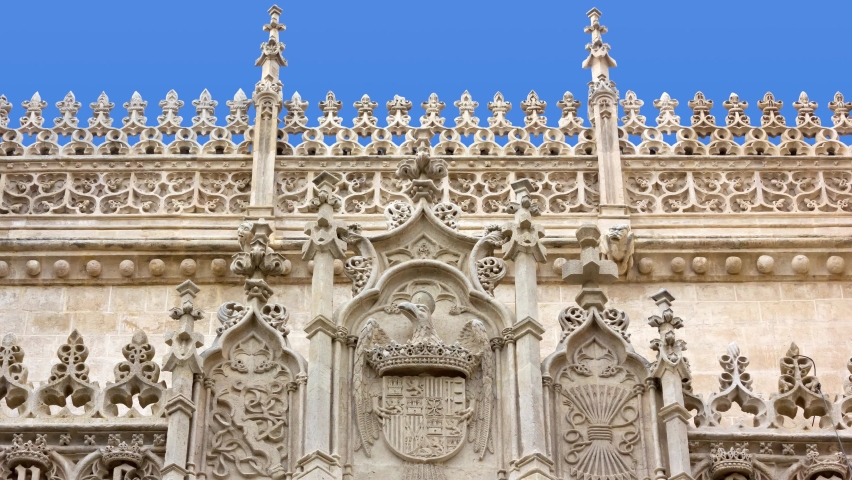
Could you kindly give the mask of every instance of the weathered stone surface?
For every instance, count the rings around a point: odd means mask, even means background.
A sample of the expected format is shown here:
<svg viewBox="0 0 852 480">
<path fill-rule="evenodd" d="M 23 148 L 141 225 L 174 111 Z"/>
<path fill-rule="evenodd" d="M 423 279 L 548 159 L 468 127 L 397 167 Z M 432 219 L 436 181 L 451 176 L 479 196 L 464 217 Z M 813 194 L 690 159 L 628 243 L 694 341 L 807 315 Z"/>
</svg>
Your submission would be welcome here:
<svg viewBox="0 0 852 480">
<path fill-rule="evenodd" d="M 11 120 L 12 103 L 0 94 L 0 334 L 0 470 L 4 479 L 212 479 L 599 480 L 806 480 L 849 477 L 845 460 L 836 455 L 836 433 L 846 443 L 852 423 L 852 276 L 846 268 L 852 213 L 851 104 L 839 93 L 828 103 L 831 119 L 803 92 L 785 120 L 781 100 L 768 93 L 751 108 L 736 93 L 720 103 L 724 120 L 700 91 L 683 106 L 667 94 L 646 103 L 632 91 L 618 92 L 600 10 L 590 10 L 586 67 L 592 74 L 587 97 L 567 92 L 551 106 L 533 90 L 517 104 L 524 122 L 512 125 L 511 102 L 499 93 L 483 109 L 465 91 L 448 120 L 445 103 L 434 93 L 413 113 L 414 103 L 400 96 L 381 106 L 364 95 L 350 124 L 339 115 L 344 104 L 331 91 L 315 106 L 285 88 L 281 9 L 272 7 L 258 64 L 262 72 L 250 99 L 241 89 L 226 104 L 230 114 L 221 123 L 215 114 L 218 103 L 206 89 L 191 102 L 172 91 L 154 105 L 133 94 L 122 119 L 105 93 L 90 105 L 92 116 L 81 122 L 81 104 L 71 92 L 55 105 L 60 112 L 52 126 L 42 116 L 47 103 L 36 93 Z"/>
</svg>

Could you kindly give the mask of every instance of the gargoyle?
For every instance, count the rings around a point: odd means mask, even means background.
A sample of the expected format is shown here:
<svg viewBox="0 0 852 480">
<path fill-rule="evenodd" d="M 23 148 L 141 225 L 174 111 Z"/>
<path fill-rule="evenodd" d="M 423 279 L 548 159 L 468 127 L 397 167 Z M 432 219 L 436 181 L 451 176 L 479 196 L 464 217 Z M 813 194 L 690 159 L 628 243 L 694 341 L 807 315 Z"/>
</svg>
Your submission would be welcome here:
<svg viewBox="0 0 852 480">
<path fill-rule="evenodd" d="M 618 271 L 619 275 L 626 275 L 634 263 L 634 236 L 629 225 L 621 224 L 612 226 L 604 236 L 603 240 L 600 244 L 602 253 L 605 259 L 614 261 L 618 266 Z"/>
</svg>

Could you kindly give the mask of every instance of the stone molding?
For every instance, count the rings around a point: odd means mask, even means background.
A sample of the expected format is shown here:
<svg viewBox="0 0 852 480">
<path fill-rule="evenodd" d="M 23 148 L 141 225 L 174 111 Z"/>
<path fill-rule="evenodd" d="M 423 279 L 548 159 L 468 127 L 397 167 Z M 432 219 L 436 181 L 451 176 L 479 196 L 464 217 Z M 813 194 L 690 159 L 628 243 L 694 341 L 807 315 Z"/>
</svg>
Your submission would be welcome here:
<svg viewBox="0 0 852 480">
<path fill-rule="evenodd" d="M 206 89 L 191 103 L 196 113 L 184 123 L 186 101 L 170 90 L 154 115 L 137 92 L 123 105 L 128 115 L 112 117 L 115 104 L 104 92 L 91 104 L 92 118 L 78 118 L 82 105 L 71 92 L 56 104 L 61 116 L 47 126 L 39 93 L 23 103 L 18 127 L 9 120 L 14 106 L 0 94 L 0 224 L 10 235 L 0 242 L 0 286 L 88 285 L 91 289 L 179 283 L 177 306 L 162 314 L 167 348 L 158 364 L 151 338 L 140 329 L 118 349 L 102 339 L 87 343 L 77 329 L 58 347 L 48 378 L 31 379 L 25 351 L 11 333 L 0 342 L 0 476 L 19 480 L 354 479 L 369 477 L 420 480 L 491 479 L 654 480 L 809 480 L 849 477 L 849 461 L 835 449 L 852 440 L 852 376 L 840 392 L 823 393 L 814 362 L 794 344 L 780 357 L 776 393 L 756 394 L 747 356 L 733 343 L 720 358 L 719 390 L 704 397 L 695 391 L 684 334 L 700 327 L 675 315 L 668 290 L 649 296 L 660 310 L 649 318 L 654 359 L 637 354 L 628 333 L 629 315 L 606 297 L 607 284 L 666 282 L 782 282 L 846 280 L 852 207 L 852 149 L 839 138 L 852 133 L 851 106 L 839 93 L 827 105 L 834 115 L 823 123 L 805 92 L 794 103 L 795 119 L 782 116 L 782 101 L 768 92 L 756 105 L 763 115 L 750 119 L 747 102 L 733 93 L 723 104 L 725 120 L 711 114 L 712 101 L 699 92 L 687 104 L 692 113 L 689 126 L 676 112 L 679 102 L 665 93 L 651 104 L 660 112 L 651 126 L 634 91 L 620 92 L 610 75 L 616 67 L 598 9 L 588 11 L 588 126 L 580 115 L 581 102 L 568 91 L 555 105 L 562 114 L 548 124 L 547 101 L 532 90 L 519 104 L 524 124 L 513 125 L 506 116 L 512 103 L 497 93 L 481 121 L 469 91 L 453 104 L 460 112 L 453 122 L 443 116 L 447 105 L 434 93 L 423 104 L 418 126 L 412 123 L 412 102 L 399 96 L 386 103 L 387 119 L 381 123 L 368 96 L 355 103 L 359 115 L 349 124 L 339 116 L 342 104 L 331 91 L 317 104 L 323 115 L 312 124 L 308 101 L 284 89 L 281 8 L 272 6 L 257 64 L 262 73 L 250 97 L 237 90 L 223 123 L 214 115 L 218 103 Z M 200 325 L 213 318 L 200 310 L 195 298 L 210 284 L 245 284 L 242 303 L 227 298 L 214 312 L 220 326 L 206 339 Z M 561 280 L 579 285 L 580 293 L 553 318 L 544 320 L 537 295 Z M 102 386 L 90 378 L 90 348 L 121 350 L 113 380 Z M 271 302 L 284 283 L 302 285 L 304 316 L 296 326 L 287 305 Z M 307 360 L 290 345 L 294 328 L 310 350 Z M 351 299 L 337 299 L 334 284 L 353 281 Z M 540 352 L 551 333 L 560 335 L 543 363 Z M 743 412 L 735 425 L 725 418 L 735 404 Z M 506 303 L 502 291 L 514 291 L 514 312 Z M 555 319 L 562 332 L 549 332 L 544 325 Z"/>
</svg>

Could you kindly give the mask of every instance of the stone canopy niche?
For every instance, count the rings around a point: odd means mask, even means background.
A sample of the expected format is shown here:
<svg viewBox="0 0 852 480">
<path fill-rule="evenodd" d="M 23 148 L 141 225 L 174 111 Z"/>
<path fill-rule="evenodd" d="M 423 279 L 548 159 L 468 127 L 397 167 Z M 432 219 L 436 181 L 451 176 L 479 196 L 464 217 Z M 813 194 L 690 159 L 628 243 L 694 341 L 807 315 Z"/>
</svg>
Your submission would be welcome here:
<svg viewBox="0 0 852 480">
<path fill-rule="evenodd" d="M 615 316 L 626 320 L 623 312 L 611 308 L 604 311 L 573 308 L 561 314 L 575 316 L 583 323 L 560 343 L 560 350 L 549 357 L 545 363 L 550 378 L 545 383 L 547 396 L 551 399 L 552 411 L 548 412 L 552 419 L 554 455 L 559 478 L 622 480 L 645 478 L 653 474 L 646 454 L 645 443 L 651 441 L 646 419 L 651 411 L 644 383 L 648 368 L 621 334 L 611 326 Z"/>
<path fill-rule="evenodd" d="M 343 463 L 356 479 L 372 476 L 426 480 L 452 478 L 496 478 L 503 465 L 505 444 L 498 426 L 500 417 L 505 416 L 500 374 L 506 360 L 499 350 L 492 351 L 493 343 L 512 322 L 512 313 L 482 290 L 476 288 L 457 262 L 447 262 L 444 258 L 426 256 L 398 262 L 379 262 L 376 274 L 362 291 L 335 313 L 336 323 L 355 335 L 350 336 L 347 364 L 339 365 L 351 381 L 344 382 L 341 396 L 351 407 L 344 406 L 340 429 Z M 421 232 L 421 237 L 448 238 L 463 236 L 447 227 L 422 202 L 398 233 L 374 239 L 370 249 L 380 257 L 413 240 L 407 232 Z M 477 239 L 468 237 L 462 242 L 457 241 L 445 248 L 469 252 Z"/>
<path fill-rule="evenodd" d="M 263 221 L 241 225 L 239 233 L 244 252 L 236 254 L 231 267 L 234 273 L 248 276 L 245 287 L 247 299 L 246 305 L 228 301 L 219 308 L 217 315 L 222 323 L 215 344 L 204 352 L 202 411 L 196 424 L 203 447 L 201 470 L 211 479 L 262 478 L 282 479 L 293 473 L 299 453 L 298 446 L 304 424 L 301 414 L 304 401 L 307 368 L 304 359 L 289 347 L 287 322 L 289 315 L 284 305 L 267 303 L 272 292 L 266 281 L 266 276 L 286 274 L 288 261 L 268 247 L 270 226 Z"/>
<path fill-rule="evenodd" d="M 451 107 L 432 93 L 420 111 L 399 95 L 383 105 L 364 95 L 351 122 L 340 116 L 345 102 L 330 92 L 319 103 L 300 98 L 283 79 L 282 8 L 272 6 L 257 64 L 262 72 L 250 96 L 240 89 L 217 124 L 217 100 L 207 91 L 188 103 L 171 90 L 159 104 L 132 95 L 123 119 L 104 92 L 91 105 L 91 118 L 77 118 L 83 105 L 71 92 L 55 105 L 60 114 L 50 126 L 40 94 L 20 103 L 0 95 L 0 342 L 0 480 L 852 480 L 852 370 L 851 349 L 852 165 L 852 104 L 839 93 L 819 105 L 803 92 L 790 106 L 768 93 L 753 106 L 735 94 L 716 103 L 699 92 L 683 106 L 664 92 L 654 103 L 656 122 L 635 92 L 618 90 L 599 10 L 588 11 L 588 96 L 566 93 L 550 105 L 534 91 L 517 101 L 498 93 L 486 105 L 466 91 Z M 652 300 L 658 308 L 644 326 L 628 325 L 639 313 Z M 569 306 L 561 280 L 583 286 Z M 233 286 L 244 282 L 244 299 L 212 305 L 231 296 Z M 684 301 L 676 315 L 669 287 Z"/>
</svg>

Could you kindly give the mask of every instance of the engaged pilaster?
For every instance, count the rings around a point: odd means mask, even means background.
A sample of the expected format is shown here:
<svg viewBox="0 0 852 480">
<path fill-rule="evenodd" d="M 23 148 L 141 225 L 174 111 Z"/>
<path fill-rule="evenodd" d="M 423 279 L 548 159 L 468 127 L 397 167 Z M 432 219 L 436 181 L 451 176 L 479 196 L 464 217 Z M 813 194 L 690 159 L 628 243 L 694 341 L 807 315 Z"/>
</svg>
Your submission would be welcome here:
<svg viewBox="0 0 852 480">
<path fill-rule="evenodd" d="M 528 178 L 511 183 L 516 197 L 507 207 L 507 212 L 515 214 L 515 221 L 506 225 L 505 230 L 510 232 L 510 237 L 503 246 L 504 258 L 514 261 L 516 289 L 516 322 L 511 329 L 514 345 L 517 391 L 523 393 L 518 395 L 518 438 L 512 440 L 519 442 L 518 457 L 512 459 L 514 468 L 510 478 L 552 478 L 553 462 L 547 455 L 546 433 L 544 423 L 542 381 L 540 366 L 540 342 L 544 329 L 538 321 L 537 280 L 536 263 L 546 263 L 546 249 L 540 242 L 545 230 L 531 220 L 540 214 L 538 206 L 530 196 L 534 189 Z M 513 354 L 510 347 L 506 354 Z"/>
<path fill-rule="evenodd" d="M 610 45 L 602 41 L 602 35 L 607 32 L 607 28 L 600 24 L 601 11 L 592 8 L 587 14 L 592 23 L 583 30 L 591 35 L 591 42 L 585 45 L 589 55 L 582 64 L 583 68 L 591 69 L 592 80 L 589 84 L 589 117 L 594 126 L 598 161 L 600 192 L 600 215 L 602 227 L 606 228 L 616 223 L 622 223 L 629 218 L 625 200 L 618 135 L 617 114 L 619 94 L 614 82 L 610 80 L 609 69 L 617 66 L 616 61 L 609 55 Z"/>
<path fill-rule="evenodd" d="M 252 184 L 248 217 L 253 218 L 270 217 L 274 215 L 274 165 L 277 145 L 279 114 L 281 110 L 283 86 L 279 78 L 279 68 L 288 64 L 281 54 L 285 47 L 279 40 L 279 33 L 287 28 L 278 21 L 282 10 L 274 5 L 269 9 L 270 23 L 264 26 L 264 31 L 269 31 L 269 39 L 261 45 L 261 55 L 255 63 L 262 68 L 261 80 L 256 84 L 252 97 L 256 112 L 256 120 L 253 129 L 253 151 Z"/>
<path fill-rule="evenodd" d="M 339 359 L 341 349 L 333 347 L 333 340 L 339 331 L 333 321 L 333 299 L 334 259 L 345 259 L 347 223 L 333 219 L 334 213 L 341 207 L 341 199 L 334 194 L 334 188 L 342 181 L 339 175 L 324 171 L 312 180 L 317 191 L 309 206 L 310 210 L 317 213 L 317 220 L 307 225 L 305 231 L 310 237 L 303 247 L 303 259 L 314 262 L 311 299 L 311 312 L 313 319 L 305 328 L 310 343 L 309 354 L 309 371 L 307 383 L 308 397 L 306 408 L 306 424 L 310 426 L 305 433 L 305 456 L 298 462 L 304 471 L 302 478 L 326 478 L 339 476 L 339 457 L 332 444 L 334 426 L 332 420 L 333 402 L 337 402 L 334 386 L 336 382 L 333 366 Z"/>
<path fill-rule="evenodd" d="M 658 329 L 660 338 L 652 340 L 651 348 L 657 352 L 657 360 L 652 366 L 652 377 L 659 379 L 663 403 L 658 413 L 665 426 L 667 455 L 669 462 L 669 480 L 692 479 L 688 445 L 687 424 L 691 416 L 684 404 L 683 385 L 691 379 L 689 365 L 682 352 L 686 349 L 686 342 L 676 338 L 675 331 L 683 326 L 683 319 L 674 316 L 671 305 L 675 298 L 666 290 L 662 289 L 651 297 L 660 308 L 660 315 L 650 316 L 648 324 Z"/>
<path fill-rule="evenodd" d="M 180 306 L 173 308 L 170 312 L 171 317 L 179 322 L 177 329 L 166 334 L 166 343 L 170 348 L 163 361 L 163 370 L 172 372 L 172 386 L 165 404 L 165 412 L 168 418 L 168 430 L 164 465 L 161 470 L 164 480 L 182 480 L 190 473 L 187 468 L 187 455 L 190 436 L 191 420 L 196 407 L 192 400 L 194 375 L 202 373 L 201 362 L 197 349 L 203 345 L 203 334 L 194 331 L 194 323 L 203 317 L 203 313 L 194 307 L 194 300 L 200 289 L 191 281 L 187 280 L 177 287 L 181 300 Z"/>
</svg>

